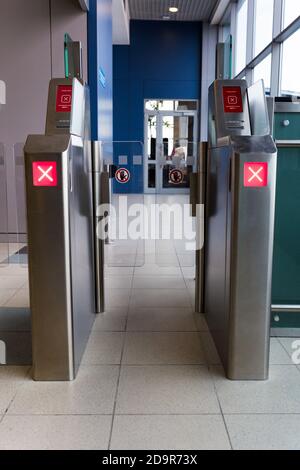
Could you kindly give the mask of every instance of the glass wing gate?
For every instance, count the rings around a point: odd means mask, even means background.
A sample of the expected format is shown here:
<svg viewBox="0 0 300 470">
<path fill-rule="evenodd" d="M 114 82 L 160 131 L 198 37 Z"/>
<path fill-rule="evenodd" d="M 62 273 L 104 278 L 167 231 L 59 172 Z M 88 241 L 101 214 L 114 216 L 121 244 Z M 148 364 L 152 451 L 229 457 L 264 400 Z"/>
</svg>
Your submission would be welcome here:
<svg viewBox="0 0 300 470">
<path fill-rule="evenodd" d="M 196 111 L 179 111 L 169 112 L 165 111 L 154 114 L 150 112 L 146 114 L 147 150 L 146 156 L 147 165 L 145 173 L 146 192 L 155 194 L 155 238 L 155 264 L 163 267 L 172 266 L 190 271 L 190 277 L 194 280 L 195 254 L 195 219 L 191 218 L 190 201 L 191 176 L 197 167 L 197 156 L 198 152 L 197 131 L 198 120 Z"/>
<path fill-rule="evenodd" d="M 107 189 L 109 196 L 105 202 L 108 204 L 107 208 L 103 207 L 102 211 L 107 217 L 105 223 L 105 264 L 109 267 L 129 267 L 142 266 L 144 263 L 145 219 L 145 212 L 143 188 L 143 159 L 144 151 L 142 142 L 118 141 L 101 143 L 101 151 L 104 164 L 104 168 L 107 175 Z"/>
</svg>

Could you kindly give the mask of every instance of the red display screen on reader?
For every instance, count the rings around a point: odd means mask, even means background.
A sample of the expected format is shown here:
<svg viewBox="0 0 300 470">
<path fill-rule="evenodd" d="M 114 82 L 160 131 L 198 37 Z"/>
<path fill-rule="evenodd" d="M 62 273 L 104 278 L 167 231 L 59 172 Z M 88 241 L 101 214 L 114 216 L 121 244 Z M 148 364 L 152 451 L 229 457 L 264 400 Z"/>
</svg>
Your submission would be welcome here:
<svg viewBox="0 0 300 470">
<path fill-rule="evenodd" d="M 72 85 L 60 85 L 57 87 L 56 104 L 56 112 L 65 113 L 69 113 L 71 112 L 72 104 Z"/>
<path fill-rule="evenodd" d="M 243 111 L 243 101 L 242 97 L 241 88 L 239 87 L 223 87 L 223 91 L 224 111 L 226 113 L 242 113 Z"/>
</svg>

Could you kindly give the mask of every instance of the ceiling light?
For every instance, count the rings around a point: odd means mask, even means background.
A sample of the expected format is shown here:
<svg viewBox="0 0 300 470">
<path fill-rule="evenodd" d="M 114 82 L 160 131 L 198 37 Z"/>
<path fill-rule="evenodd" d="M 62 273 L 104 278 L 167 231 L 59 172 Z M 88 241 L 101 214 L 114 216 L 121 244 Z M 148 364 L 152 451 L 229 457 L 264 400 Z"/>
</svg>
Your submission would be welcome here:
<svg viewBox="0 0 300 470">
<path fill-rule="evenodd" d="M 178 12 L 178 8 L 176 7 L 170 7 L 169 10 L 171 13 L 177 13 Z"/>
</svg>

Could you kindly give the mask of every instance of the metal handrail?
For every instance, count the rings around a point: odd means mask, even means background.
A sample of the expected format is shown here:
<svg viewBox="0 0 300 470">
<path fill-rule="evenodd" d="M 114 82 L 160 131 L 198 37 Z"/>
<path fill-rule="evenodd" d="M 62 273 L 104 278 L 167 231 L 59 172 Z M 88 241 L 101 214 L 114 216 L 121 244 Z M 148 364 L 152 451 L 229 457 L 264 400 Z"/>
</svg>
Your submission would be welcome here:
<svg viewBox="0 0 300 470">
<path fill-rule="evenodd" d="M 272 312 L 293 312 L 297 313 L 300 312 L 300 305 L 277 305 L 275 304 L 271 306 Z"/>
</svg>

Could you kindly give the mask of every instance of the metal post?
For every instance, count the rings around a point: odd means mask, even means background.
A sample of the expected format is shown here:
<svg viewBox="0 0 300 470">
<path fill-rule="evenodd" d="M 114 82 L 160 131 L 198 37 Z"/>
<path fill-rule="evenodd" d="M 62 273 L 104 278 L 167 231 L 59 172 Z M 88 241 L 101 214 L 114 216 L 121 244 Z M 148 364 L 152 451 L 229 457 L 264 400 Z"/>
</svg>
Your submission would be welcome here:
<svg viewBox="0 0 300 470">
<path fill-rule="evenodd" d="M 103 160 L 101 154 L 101 142 L 95 141 L 92 145 L 93 173 L 93 191 L 94 229 L 95 263 L 95 281 L 96 285 L 95 294 L 96 313 L 103 313 L 105 310 L 105 294 L 104 271 L 104 242 L 103 237 L 98 237 L 98 223 L 101 221 L 97 211 L 102 202 L 102 186 Z"/>
</svg>

